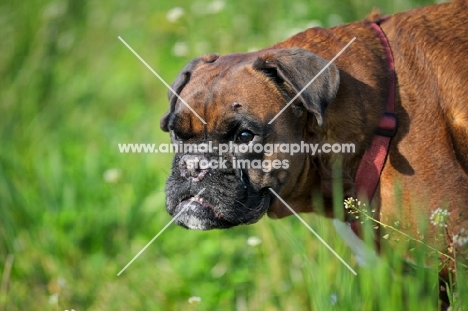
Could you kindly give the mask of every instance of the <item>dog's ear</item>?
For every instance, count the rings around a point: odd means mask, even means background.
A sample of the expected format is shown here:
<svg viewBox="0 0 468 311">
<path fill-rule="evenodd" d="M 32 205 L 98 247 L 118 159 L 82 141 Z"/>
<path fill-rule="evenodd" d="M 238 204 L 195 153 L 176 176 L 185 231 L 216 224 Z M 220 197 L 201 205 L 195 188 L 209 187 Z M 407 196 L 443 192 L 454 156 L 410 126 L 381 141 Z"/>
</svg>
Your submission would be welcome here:
<svg viewBox="0 0 468 311">
<path fill-rule="evenodd" d="M 282 92 L 287 94 L 290 99 L 294 98 L 298 94 L 298 98 L 306 109 L 315 116 L 318 125 L 323 125 L 323 116 L 325 108 L 335 97 L 339 87 L 339 72 L 334 64 L 330 64 L 320 75 L 316 76 L 329 62 L 309 51 L 298 48 L 290 48 L 288 49 L 272 49 L 256 59 L 253 64 L 253 68 L 262 72 L 275 83 Z M 314 77 L 314 81 L 310 83 Z"/>
<path fill-rule="evenodd" d="M 220 56 L 216 54 L 208 54 L 195 59 L 194 59 L 182 69 L 171 86 L 172 90 L 168 90 L 168 95 L 169 103 L 170 107 L 168 112 L 163 115 L 160 120 L 160 128 L 164 131 L 168 132 L 169 130 L 168 126 L 170 118 L 175 109 L 176 104 L 178 100 L 178 96 L 181 92 L 183 88 L 187 85 L 190 79 L 192 73 L 201 62 L 207 63 L 211 63 L 215 61 Z"/>
</svg>

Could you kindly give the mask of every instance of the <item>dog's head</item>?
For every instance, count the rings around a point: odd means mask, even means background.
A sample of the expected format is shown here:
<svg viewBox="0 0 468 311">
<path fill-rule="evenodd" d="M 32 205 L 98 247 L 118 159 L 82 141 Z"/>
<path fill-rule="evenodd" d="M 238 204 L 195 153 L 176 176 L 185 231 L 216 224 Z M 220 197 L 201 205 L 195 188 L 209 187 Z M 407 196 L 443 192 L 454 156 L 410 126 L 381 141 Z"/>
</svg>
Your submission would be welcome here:
<svg viewBox="0 0 468 311">
<path fill-rule="evenodd" d="M 208 55 L 193 60 L 180 72 L 169 93 L 170 109 L 161 119 L 161 128 L 170 133 L 173 144 L 180 148 L 174 157 L 171 174 L 166 184 L 167 210 L 173 216 L 178 215 L 176 222 L 184 227 L 203 230 L 217 228 L 224 228 L 256 222 L 272 207 L 274 199 L 268 189 L 271 188 L 285 197 L 304 196 L 297 187 L 314 181 L 308 175 L 313 168 L 308 154 L 298 153 L 291 155 L 281 150 L 263 150 L 254 146 L 289 144 L 310 140 L 323 123 L 325 107 L 335 98 L 339 84 L 339 72 L 333 64 L 328 67 L 309 84 L 314 77 L 327 65 L 327 61 L 308 51 L 298 48 L 266 50 L 248 54 Z"/>
</svg>

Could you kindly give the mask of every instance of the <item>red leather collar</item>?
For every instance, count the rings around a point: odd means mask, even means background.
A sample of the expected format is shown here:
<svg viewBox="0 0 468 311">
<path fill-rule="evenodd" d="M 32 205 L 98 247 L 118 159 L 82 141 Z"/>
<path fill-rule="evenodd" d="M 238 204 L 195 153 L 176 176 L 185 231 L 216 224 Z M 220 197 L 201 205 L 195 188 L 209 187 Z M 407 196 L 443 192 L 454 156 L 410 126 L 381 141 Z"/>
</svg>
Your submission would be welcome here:
<svg viewBox="0 0 468 311">
<path fill-rule="evenodd" d="M 385 164 L 388 153 L 389 146 L 391 138 L 395 135 L 397 127 L 397 117 L 394 112 L 396 88 L 395 83 L 395 65 L 391 49 L 387 39 L 380 26 L 381 21 L 373 22 L 369 25 L 376 33 L 380 40 L 384 48 L 387 65 L 388 85 L 388 95 L 386 103 L 386 111 L 381 118 L 370 146 L 365 152 L 360 162 L 355 176 L 356 192 L 359 197 L 365 196 L 369 202 L 373 197 L 379 181 L 381 173 Z"/>
</svg>

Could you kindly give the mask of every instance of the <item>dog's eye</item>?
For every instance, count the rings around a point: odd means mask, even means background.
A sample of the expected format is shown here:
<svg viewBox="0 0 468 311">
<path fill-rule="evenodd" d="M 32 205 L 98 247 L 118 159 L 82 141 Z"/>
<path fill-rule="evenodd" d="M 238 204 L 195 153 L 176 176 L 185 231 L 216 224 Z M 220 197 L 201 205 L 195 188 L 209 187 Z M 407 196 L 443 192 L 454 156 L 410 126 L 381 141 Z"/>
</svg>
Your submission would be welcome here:
<svg viewBox="0 0 468 311">
<path fill-rule="evenodd" d="M 253 139 L 255 135 L 252 132 L 245 130 L 241 132 L 237 135 L 236 141 L 242 143 L 247 143 L 253 140 Z"/>
</svg>

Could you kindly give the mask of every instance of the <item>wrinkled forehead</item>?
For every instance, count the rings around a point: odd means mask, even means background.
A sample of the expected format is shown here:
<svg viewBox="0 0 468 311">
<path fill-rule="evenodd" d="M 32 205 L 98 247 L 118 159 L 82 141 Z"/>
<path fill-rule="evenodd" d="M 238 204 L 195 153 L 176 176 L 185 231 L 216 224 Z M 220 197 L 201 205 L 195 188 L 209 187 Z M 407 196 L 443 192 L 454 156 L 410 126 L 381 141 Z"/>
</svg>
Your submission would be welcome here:
<svg viewBox="0 0 468 311">
<path fill-rule="evenodd" d="M 283 97 L 275 85 L 263 74 L 252 68 L 252 64 L 257 56 L 246 54 L 233 54 L 219 57 L 214 63 L 204 63 L 197 67 L 191 74 L 190 80 L 180 93 L 181 96 L 190 108 L 179 100 L 175 108 L 176 113 L 180 119 L 191 124 L 192 130 L 200 130 L 205 127 L 196 114 L 207 123 L 205 130 L 217 131 L 221 122 L 242 119 L 254 119 L 259 123 L 266 123 L 279 111 Z"/>
</svg>

